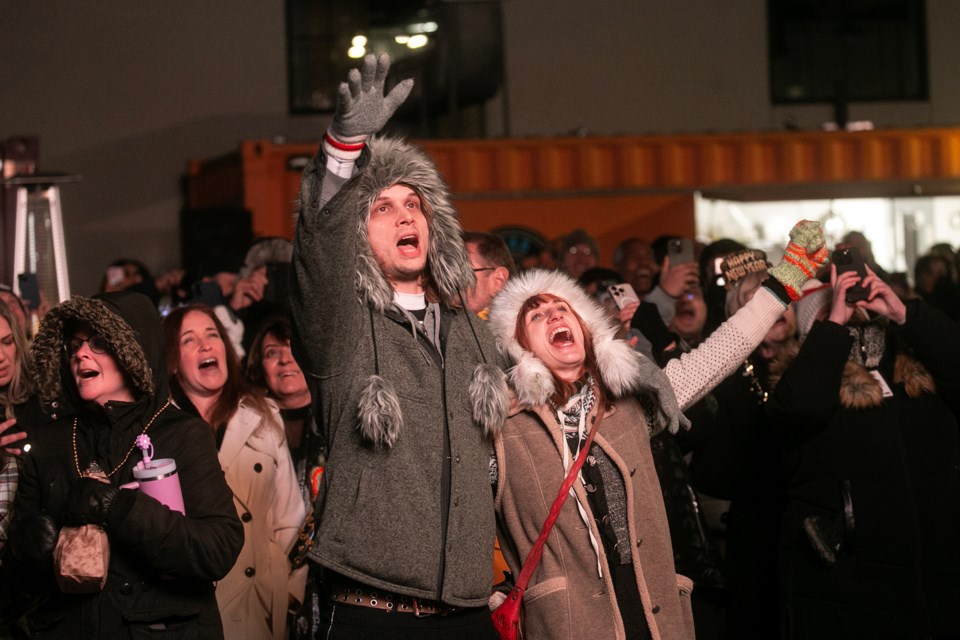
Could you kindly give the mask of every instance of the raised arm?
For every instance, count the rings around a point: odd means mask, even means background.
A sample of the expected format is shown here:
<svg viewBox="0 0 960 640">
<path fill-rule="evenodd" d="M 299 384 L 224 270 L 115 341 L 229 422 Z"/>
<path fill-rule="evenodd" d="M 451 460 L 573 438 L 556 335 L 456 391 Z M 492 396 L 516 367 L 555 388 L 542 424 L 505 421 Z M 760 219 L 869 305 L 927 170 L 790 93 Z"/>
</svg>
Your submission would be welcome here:
<svg viewBox="0 0 960 640">
<path fill-rule="evenodd" d="M 324 349 L 342 327 L 357 327 L 361 319 L 362 308 L 357 304 L 355 281 L 358 236 L 357 229 L 360 203 L 334 198 L 353 174 L 368 137 L 379 131 L 410 93 L 414 81 L 405 79 L 384 96 L 384 87 L 389 67 L 389 56 L 370 56 L 364 59 L 361 69 L 350 70 L 347 81 L 340 85 L 337 109 L 318 152 L 306 168 L 301 181 L 300 210 L 295 237 L 291 294 L 295 356 L 306 373 L 317 375 L 324 373 Z"/>
<path fill-rule="evenodd" d="M 673 387 L 681 410 L 689 407 L 731 374 L 760 343 L 770 328 L 784 312 L 790 301 L 798 298 L 803 284 L 815 275 L 827 258 L 821 226 L 817 222 L 801 221 L 790 232 L 791 239 L 781 263 L 770 269 L 770 275 L 751 300 L 725 322 L 699 347 L 667 364 L 665 372 Z"/>
</svg>

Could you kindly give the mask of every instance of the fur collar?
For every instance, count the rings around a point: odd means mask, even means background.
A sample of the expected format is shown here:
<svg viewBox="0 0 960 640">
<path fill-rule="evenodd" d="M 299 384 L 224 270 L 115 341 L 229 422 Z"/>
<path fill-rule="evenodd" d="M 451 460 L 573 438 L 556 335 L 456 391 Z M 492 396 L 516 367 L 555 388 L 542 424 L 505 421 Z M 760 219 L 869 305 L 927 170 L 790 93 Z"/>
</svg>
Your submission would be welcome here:
<svg viewBox="0 0 960 640">
<path fill-rule="evenodd" d="M 878 380 L 859 362 L 852 359 L 845 363 L 839 394 L 840 404 L 847 409 L 867 409 L 881 406 L 883 401 L 883 390 Z M 925 393 L 936 393 L 936 385 L 932 376 L 920 362 L 903 350 L 895 355 L 893 371 L 893 384 L 904 384 L 906 395 L 914 399 Z M 800 344 L 794 339 L 770 364 L 771 390 L 799 352 Z"/>
<path fill-rule="evenodd" d="M 341 191 L 353 194 L 351 201 L 360 209 L 356 213 L 358 245 L 356 285 L 360 299 L 371 304 L 376 311 L 384 312 L 393 303 L 393 289 L 384 276 L 370 248 L 367 232 L 367 227 L 370 208 L 381 191 L 399 183 L 407 184 L 419 192 L 427 212 L 429 233 L 427 268 L 437 287 L 441 303 L 447 306 L 459 306 L 460 293 L 475 285 L 475 278 L 462 239 L 462 231 L 456 211 L 449 199 L 447 187 L 433 163 L 423 151 L 403 140 L 390 138 L 372 138 L 367 143 L 370 160 Z"/>
<path fill-rule="evenodd" d="M 491 305 L 489 322 L 501 348 L 516 364 L 509 372 L 509 378 L 520 405 L 533 408 L 545 405 L 555 392 L 554 378 L 545 363 L 529 351 L 524 350 L 515 337 L 517 316 L 524 302 L 536 294 L 549 293 L 564 299 L 582 319 L 590 332 L 601 384 L 609 391 L 612 400 L 632 395 L 639 399 L 655 432 L 664 427 L 674 433 L 681 427 L 689 428 L 690 422 L 681 412 L 669 380 L 659 367 L 616 336 L 618 327 L 605 310 L 598 304 L 570 277 L 560 272 L 536 269 L 510 279 L 505 287 L 494 299 Z"/>
</svg>

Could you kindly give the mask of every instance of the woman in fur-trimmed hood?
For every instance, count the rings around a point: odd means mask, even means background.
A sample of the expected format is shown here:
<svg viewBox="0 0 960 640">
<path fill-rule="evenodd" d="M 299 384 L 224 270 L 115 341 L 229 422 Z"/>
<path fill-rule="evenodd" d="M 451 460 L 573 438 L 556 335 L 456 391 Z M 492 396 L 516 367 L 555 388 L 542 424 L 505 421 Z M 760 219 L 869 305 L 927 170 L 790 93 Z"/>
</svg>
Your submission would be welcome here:
<svg viewBox="0 0 960 640">
<path fill-rule="evenodd" d="M 387 59 L 370 57 L 342 88 L 338 111 L 319 151 L 304 172 L 293 260 L 292 302 L 295 356 L 309 382 L 315 416 L 328 446 L 327 466 L 316 509 L 319 518 L 310 558 L 324 568 L 330 593 L 361 591 L 366 596 L 322 602 L 335 626 L 353 617 L 374 619 L 388 594 L 401 612 L 413 610 L 410 598 L 441 608 L 454 606 L 477 618 L 480 631 L 491 628 L 487 605 L 495 530 L 488 474 L 492 437 L 505 418 L 509 394 L 495 344 L 484 324 L 460 306 L 461 294 L 475 282 L 446 186 L 428 156 L 403 140 L 372 137 L 396 106 L 405 82 L 383 97 Z M 438 616 L 421 623 L 433 627 L 448 619 Z M 396 624 L 405 625 L 411 616 L 401 615 Z"/>
<path fill-rule="evenodd" d="M 524 599 L 524 627 L 528 637 L 686 639 L 695 635 L 690 604 L 691 580 L 676 573 L 662 493 L 651 452 L 650 437 L 664 429 L 672 431 L 689 424 L 682 413 L 739 366 L 784 312 L 792 295 L 826 258 L 819 223 L 802 221 L 791 230 L 787 259 L 776 266 L 752 299 L 693 351 L 669 362 L 663 371 L 617 338 L 610 317 L 568 277 L 557 272 L 534 270 L 512 279 L 491 304 L 490 323 L 502 347 L 517 364 L 508 374 L 518 401 L 496 443 L 497 480 L 496 505 L 503 553 L 516 576 L 540 531 L 564 475 L 590 430 L 598 429 L 572 497 L 565 502 Z"/>
<path fill-rule="evenodd" d="M 511 279 L 491 305 L 490 324 L 501 346 L 517 364 L 507 373 L 518 401 L 496 443 L 497 477 L 496 505 L 503 552 L 514 574 L 518 575 L 566 472 L 591 429 L 599 428 L 573 495 L 564 504 L 524 598 L 523 628 L 529 637 L 575 638 L 579 637 L 681 639 L 695 635 L 690 606 L 691 580 L 675 573 L 667 516 L 650 446 L 650 435 L 687 424 L 680 410 L 693 404 L 741 363 L 785 309 L 788 298 L 783 286 L 775 280 L 697 349 L 670 364 L 663 371 L 616 337 L 616 328 L 607 315 L 571 278 L 558 272 L 535 270 Z M 814 254 L 823 238 L 814 232 Z"/>
<path fill-rule="evenodd" d="M 960 327 L 935 308 L 917 299 L 904 303 L 871 271 L 861 283 L 870 291 L 868 300 L 849 304 L 845 292 L 859 280 L 855 273 L 836 274 L 834 269 L 831 289 L 798 303 L 798 317 L 810 319 L 799 328 L 805 338 L 768 402 L 772 421 L 784 443 L 789 476 L 788 499 L 781 534 L 781 590 L 787 638 L 851 638 L 958 637 L 960 626 L 954 607 L 960 599 L 960 561 L 956 541 L 960 535 L 960 437 L 957 418 L 960 400 Z M 829 303 L 818 321 L 816 311 L 804 307 L 817 301 Z"/>
<path fill-rule="evenodd" d="M 30 616 L 30 623 L 39 636 L 62 638 L 139 637 L 156 629 L 177 629 L 204 637 L 223 636 L 212 584 L 232 567 L 242 544 L 242 529 L 217 460 L 215 444 L 206 425 L 170 406 L 158 314 L 149 299 L 138 293 L 120 292 L 68 300 L 46 313 L 33 345 L 39 404 L 28 405 L 20 421 L 32 446 L 23 464 L 5 568 L 17 575 L 21 586 L 42 596 L 42 604 Z M 96 524 L 106 531 L 110 548 L 109 574 L 102 590 L 78 595 L 63 593 L 54 581 L 53 549 L 60 527 Z M 187 514 L 173 511 L 135 488 L 123 487 L 133 481 L 132 469 L 141 457 L 134 440 L 143 433 L 150 438 L 154 457 L 175 459 Z M 106 482 L 87 475 L 106 475 Z"/>
</svg>

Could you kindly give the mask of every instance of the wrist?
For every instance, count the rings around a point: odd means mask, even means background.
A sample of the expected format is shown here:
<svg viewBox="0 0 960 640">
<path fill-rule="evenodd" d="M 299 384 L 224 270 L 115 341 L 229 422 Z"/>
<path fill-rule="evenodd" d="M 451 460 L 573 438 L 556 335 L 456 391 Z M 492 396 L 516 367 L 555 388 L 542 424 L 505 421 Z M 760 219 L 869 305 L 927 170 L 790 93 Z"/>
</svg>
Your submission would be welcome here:
<svg viewBox="0 0 960 640">
<path fill-rule="evenodd" d="M 354 161 L 358 159 L 364 147 L 367 136 L 347 136 L 337 135 L 329 129 L 324 133 L 323 140 L 323 147 L 326 155 L 334 157 L 342 161 Z"/>
<path fill-rule="evenodd" d="M 675 299 L 673 300 L 679 299 L 683 292 L 682 288 L 678 291 L 674 292 L 669 288 L 670 284 L 661 283 L 659 286 L 664 293 L 671 298 Z"/>
<path fill-rule="evenodd" d="M 890 317 L 896 324 L 901 326 L 905 324 L 907 320 L 907 310 L 905 305 L 901 302 L 897 309 L 893 309 Z"/>
</svg>

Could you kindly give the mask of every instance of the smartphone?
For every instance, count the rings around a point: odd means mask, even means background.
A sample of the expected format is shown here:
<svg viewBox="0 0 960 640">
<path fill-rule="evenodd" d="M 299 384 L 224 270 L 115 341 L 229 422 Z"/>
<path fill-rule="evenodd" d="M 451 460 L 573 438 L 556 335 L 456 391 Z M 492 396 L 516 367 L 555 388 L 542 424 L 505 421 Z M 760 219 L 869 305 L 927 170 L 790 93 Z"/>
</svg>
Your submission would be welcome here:
<svg viewBox="0 0 960 640">
<path fill-rule="evenodd" d="M 628 283 L 619 283 L 608 287 L 607 289 L 619 309 L 622 309 L 626 306 L 632 303 L 639 303 L 640 299 L 632 286 Z"/>
<path fill-rule="evenodd" d="M 870 291 L 862 285 L 862 279 L 866 277 L 866 269 L 861 255 L 857 247 L 851 247 L 835 250 L 832 257 L 832 261 L 836 267 L 837 275 L 850 271 L 857 273 L 861 281 L 857 283 L 848 289 L 845 296 L 846 302 L 851 304 L 867 299 Z"/>
<path fill-rule="evenodd" d="M 197 281 L 191 286 L 193 297 L 191 302 L 204 304 L 213 307 L 223 304 L 222 294 L 219 285 L 216 281 Z"/>
<path fill-rule="evenodd" d="M 36 273 L 20 273 L 18 276 L 19 295 L 29 309 L 38 309 L 40 305 L 40 295 L 38 279 Z"/>
<path fill-rule="evenodd" d="M 695 261 L 694 256 L 693 244 L 691 240 L 686 238 L 675 238 L 668 241 L 667 251 L 671 266 L 693 262 Z"/>
</svg>

